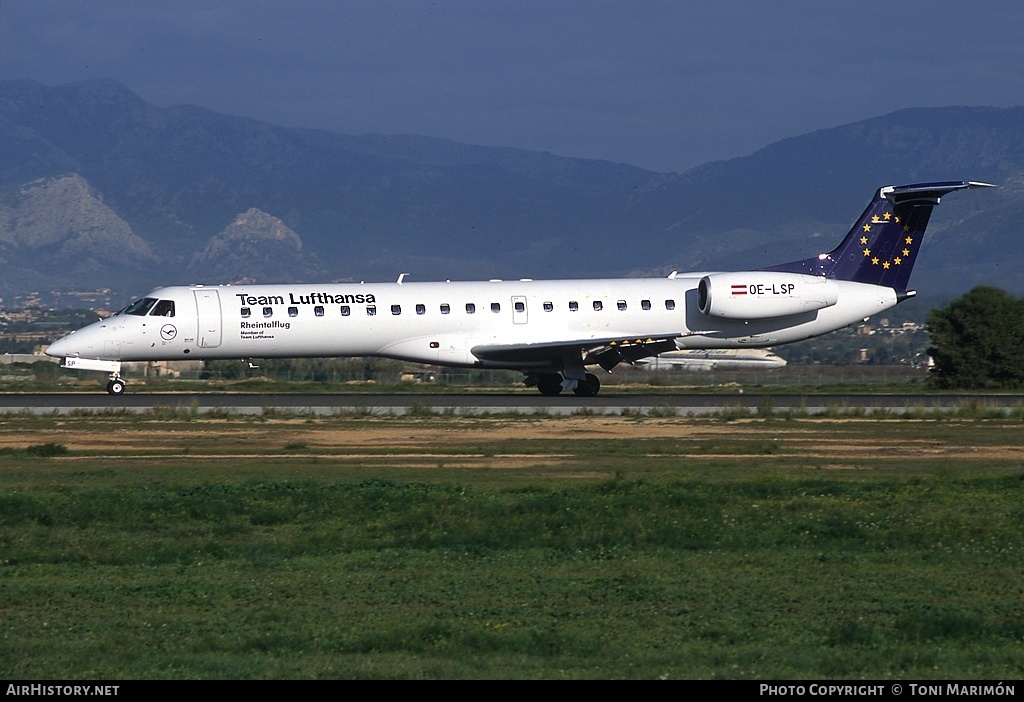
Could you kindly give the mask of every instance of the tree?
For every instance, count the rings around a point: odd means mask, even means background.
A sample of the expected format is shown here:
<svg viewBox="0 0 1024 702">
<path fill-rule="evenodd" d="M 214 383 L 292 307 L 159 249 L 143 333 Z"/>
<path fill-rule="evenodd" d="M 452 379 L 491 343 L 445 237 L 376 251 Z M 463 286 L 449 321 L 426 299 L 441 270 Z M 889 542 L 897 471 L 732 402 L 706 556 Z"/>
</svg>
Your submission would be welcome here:
<svg viewBox="0 0 1024 702">
<path fill-rule="evenodd" d="M 1024 299 L 1018 299 L 997 288 L 979 286 L 944 307 L 933 309 L 927 322 L 933 345 L 927 350 L 936 363 L 929 378 L 938 387 L 956 389 L 983 388 L 1024 388 Z"/>
</svg>

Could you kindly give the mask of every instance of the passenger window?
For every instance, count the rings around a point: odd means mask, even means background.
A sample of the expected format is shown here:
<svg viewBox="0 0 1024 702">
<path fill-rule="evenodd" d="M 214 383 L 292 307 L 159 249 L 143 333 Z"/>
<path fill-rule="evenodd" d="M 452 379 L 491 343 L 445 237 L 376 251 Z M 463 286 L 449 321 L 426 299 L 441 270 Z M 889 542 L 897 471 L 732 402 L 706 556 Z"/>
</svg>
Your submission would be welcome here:
<svg viewBox="0 0 1024 702">
<path fill-rule="evenodd" d="M 297 307 L 291 306 L 292 307 L 288 307 L 288 316 L 291 317 L 297 317 L 298 315 L 298 309 Z"/>
<path fill-rule="evenodd" d="M 574 301 L 570 301 L 569 304 L 569 311 L 574 312 L 578 311 L 578 302 Z"/>
<path fill-rule="evenodd" d="M 392 315 L 400 315 L 401 313 L 401 306 L 396 304 L 395 305 L 391 305 L 391 311 Z"/>
<path fill-rule="evenodd" d="M 316 317 L 323 317 L 325 312 L 323 306 L 315 306 L 314 309 L 314 313 Z"/>
<path fill-rule="evenodd" d="M 450 313 L 450 308 L 449 304 L 441 304 L 440 306 L 440 310 L 441 314 L 446 315 Z"/>
<path fill-rule="evenodd" d="M 543 308 L 545 312 L 549 312 L 553 311 L 553 303 L 549 301 L 545 301 L 543 304 Z"/>
<path fill-rule="evenodd" d="M 651 301 L 646 299 L 641 301 L 641 306 L 643 310 L 650 310 L 651 308 Z"/>
<path fill-rule="evenodd" d="M 500 304 L 495 302 L 490 304 L 490 308 L 493 313 L 499 313 L 501 309 Z"/>
<path fill-rule="evenodd" d="M 675 301 L 670 299 L 666 299 L 668 300 L 665 300 L 665 306 L 666 310 L 674 310 L 675 308 Z"/>
<path fill-rule="evenodd" d="M 249 318 L 251 315 L 251 309 L 248 307 L 242 307 L 241 310 L 241 317 L 244 318 Z"/>
<path fill-rule="evenodd" d="M 366 312 L 367 316 L 375 316 L 376 314 L 376 307 L 373 305 L 368 305 L 366 309 Z"/>
<path fill-rule="evenodd" d="M 521 313 L 525 311 L 525 305 L 526 304 L 521 301 L 516 301 L 514 305 L 515 311 Z"/>
<path fill-rule="evenodd" d="M 417 315 L 421 315 L 425 314 L 425 305 L 421 304 L 417 304 L 415 310 L 416 308 L 416 313 Z"/>
<path fill-rule="evenodd" d="M 340 310 L 341 316 L 345 317 L 350 316 L 351 312 L 350 306 L 346 305 L 341 305 Z"/>
<path fill-rule="evenodd" d="M 617 309 L 620 311 L 626 311 L 627 309 L 627 305 L 626 301 L 622 300 L 618 300 L 620 301 L 617 301 Z"/>
<path fill-rule="evenodd" d="M 272 317 L 273 313 L 273 311 L 272 307 L 267 306 L 269 307 L 263 307 L 262 311 L 263 315 L 263 317 L 268 318 Z"/>
<path fill-rule="evenodd" d="M 467 303 L 466 306 L 466 312 L 469 314 L 474 314 L 476 310 L 475 305 L 474 303 Z"/>
<path fill-rule="evenodd" d="M 593 304 L 593 309 L 596 311 L 601 311 L 603 308 L 603 303 L 600 301 L 594 301 Z"/>
<path fill-rule="evenodd" d="M 152 316 L 158 316 L 175 317 L 175 303 L 171 300 L 159 300 L 150 314 Z"/>
</svg>

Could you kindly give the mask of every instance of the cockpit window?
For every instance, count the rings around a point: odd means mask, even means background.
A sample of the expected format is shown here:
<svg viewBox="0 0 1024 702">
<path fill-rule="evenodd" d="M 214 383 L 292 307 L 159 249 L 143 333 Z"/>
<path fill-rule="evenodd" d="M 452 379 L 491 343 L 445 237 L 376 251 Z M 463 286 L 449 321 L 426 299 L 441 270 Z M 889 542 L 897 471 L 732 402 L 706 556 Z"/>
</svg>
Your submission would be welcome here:
<svg viewBox="0 0 1024 702">
<path fill-rule="evenodd" d="M 175 317 L 175 304 L 173 300 L 159 300 L 150 313 L 150 316 L 156 316 Z"/>
<path fill-rule="evenodd" d="M 129 305 L 124 311 L 125 314 L 140 316 L 145 316 L 158 301 L 154 298 L 143 298 Z"/>
</svg>

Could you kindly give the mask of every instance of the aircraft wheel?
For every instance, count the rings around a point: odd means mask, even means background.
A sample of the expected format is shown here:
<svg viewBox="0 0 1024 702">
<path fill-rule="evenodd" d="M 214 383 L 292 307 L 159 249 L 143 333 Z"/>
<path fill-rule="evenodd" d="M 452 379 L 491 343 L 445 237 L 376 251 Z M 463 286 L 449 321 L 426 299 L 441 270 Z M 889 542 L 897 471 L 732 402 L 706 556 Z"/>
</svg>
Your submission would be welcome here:
<svg viewBox="0 0 1024 702">
<path fill-rule="evenodd" d="M 579 382 L 574 392 L 578 397 L 593 397 L 597 395 L 600 389 L 600 382 L 597 376 L 591 373 L 587 373 L 584 380 Z"/>
<path fill-rule="evenodd" d="M 112 379 L 107 384 L 106 389 L 109 394 L 117 396 L 124 393 L 126 385 L 124 381 L 120 379 Z"/>
<path fill-rule="evenodd" d="M 543 395 L 550 396 L 555 396 L 561 393 L 563 389 L 561 383 L 563 378 L 557 373 L 543 373 L 538 376 L 538 381 L 537 385 L 538 389 Z"/>
</svg>

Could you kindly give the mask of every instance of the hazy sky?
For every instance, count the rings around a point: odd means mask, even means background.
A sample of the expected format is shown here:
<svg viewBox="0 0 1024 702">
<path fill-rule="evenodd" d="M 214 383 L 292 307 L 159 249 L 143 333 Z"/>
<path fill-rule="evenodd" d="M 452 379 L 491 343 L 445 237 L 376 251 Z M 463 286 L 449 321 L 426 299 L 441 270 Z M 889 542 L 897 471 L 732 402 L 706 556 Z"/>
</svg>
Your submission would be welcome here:
<svg viewBox="0 0 1024 702">
<path fill-rule="evenodd" d="M 621 1 L 497 0 L 456 1 L 236 0 L 0 0 L 0 79 L 31 78 L 50 85 L 103 77 L 120 81 L 155 105 L 192 104 L 287 126 L 306 126 L 346 133 L 414 133 L 485 145 L 513 146 L 571 156 L 612 160 L 664 171 L 683 170 L 703 162 L 744 155 L 779 139 L 912 107 L 958 105 L 1024 105 L 1024 1 L 902 0 L 843 2 L 816 0 Z"/>
</svg>

